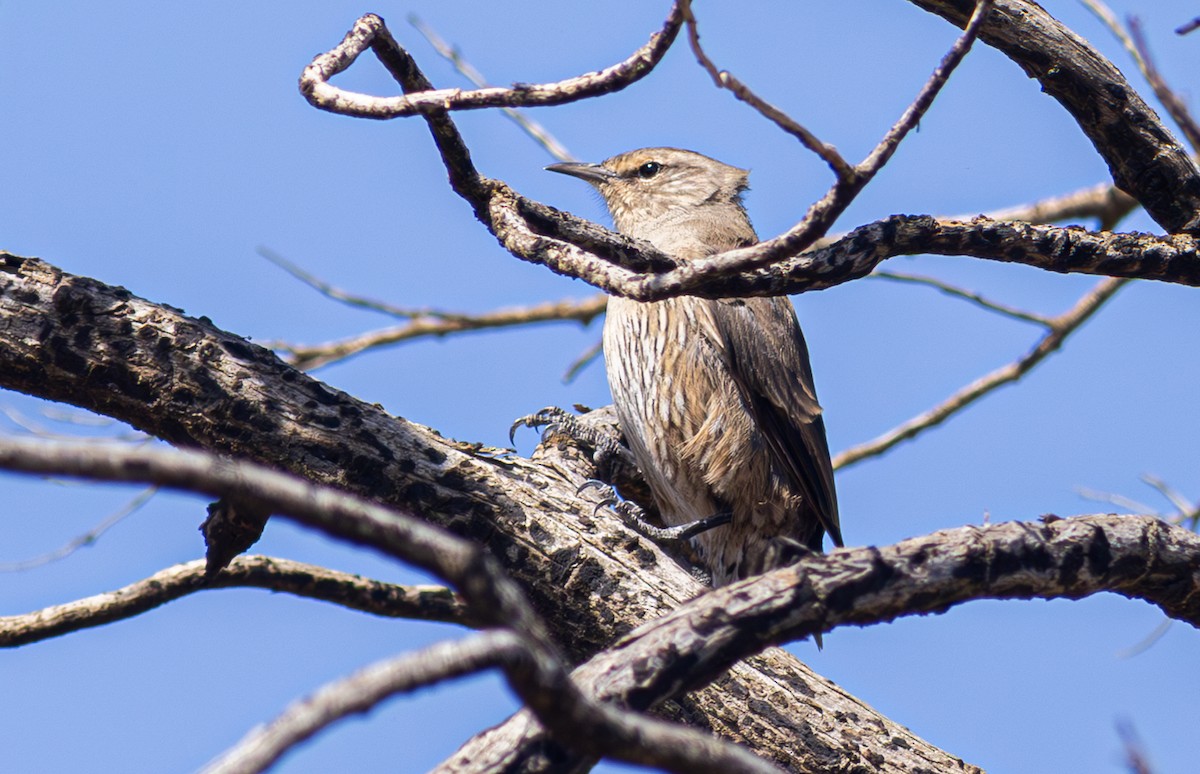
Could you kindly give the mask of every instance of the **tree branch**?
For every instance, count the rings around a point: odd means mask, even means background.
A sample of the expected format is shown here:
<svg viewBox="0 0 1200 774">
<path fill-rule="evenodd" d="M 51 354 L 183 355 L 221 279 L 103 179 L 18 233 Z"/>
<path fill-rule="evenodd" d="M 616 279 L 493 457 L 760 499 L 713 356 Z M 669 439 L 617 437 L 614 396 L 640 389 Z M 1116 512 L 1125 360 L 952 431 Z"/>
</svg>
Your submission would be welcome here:
<svg viewBox="0 0 1200 774">
<path fill-rule="evenodd" d="M 913 439 L 923 432 L 936 426 L 999 387 L 1017 381 L 1048 356 L 1059 349 L 1067 338 L 1085 322 L 1129 280 L 1110 278 L 1100 282 L 1068 311 L 1057 317 L 1045 321 L 1049 329 L 1032 350 L 1022 357 L 977 379 L 931 409 L 903 423 L 873 440 L 848 449 L 835 456 L 833 463 L 835 469 L 845 468 L 871 457 L 880 455 L 904 441 Z"/>
<path fill-rule="evenodd" d="M 573 662 L 584 660 L 633 627 L 663 614 L 704 590 L 681 565 L 605 512 L 596 513 L 575 494 L 582 482 L 597 475 L 591 459 L 568 445 L 543 447 L 532 461 L 448 439 L 331 388 L 290 367 L 264 349 L 199 320 L 91 279 L 66 274 L 40 261 L 0 255 L 0 386 L 67 402 L 126 421 L 170 441 L 256 461 L 417 513 L 486 548 L 521 585 Z M 837 741 L 833 759 L 851 764 L 868 754 L 880 770 L 909 771 L 921 766 L 936 769 L 957 761 L 815 675 L 787 653 L 773 651 L 745 663 L 727 677 L 689 698 L 688 717 L 726 738 L 743 739 L 749 721 L 771 730 L 754 746 L 794 769 L 810 755 L 807 728 L 826 726 L 822 707 L 844 705 L 849 719 L 828 731 Z M 880 726 L 903 743 L 864 747 L 863 739 Z"/>
<path fill-rule="evenodd" d="M 374 119 L 386 119 L 443 112 L 447 110 L 558 105 L 621 90 L 650 73 L 669 49 L 680 29 L 682 17 L 677 3 L 672 8 L 661 30 L 651 36 L 648 42 L 624 60 L 602 70 L 547 84 L 516 84 L 510 88 L 494 87 L 463 91 L 459 88 L 434 90 L 430 85 L 401 97 L 380 98 L 347 91 L 333 86 L 328 82 L 332 77 L 348 68 L 367 47 L 375 45 L 376 37 L 387 32 L 382 18 L 372 13 L 360 18 L 338 47 L 317 57 L 304 71 L 300 80 L 301 91 L 313 106 L 336 113 Z"/>
<path fill-rule="evenodd" d="M 1168 233 L 1196 232 L 1200 227 L 1200 176 L 1192 159 L 1113 64 L 1034 2 L 1023 0 L 998 0 L 979 38 L 1008 56 L 1067 110 L 1107 163 L 1116 185 L 1137 199 Z M 909 0 L 914 4 L 963 27 L 975 6 L 968 0 Z"/>
<path fill-rule="evenodd" d="M 481 623 L 449 588 L 438 586 L 404 586 L 377 581 L 291 560 L 260 556 L 240 556 L 213 578 L 205 578 L 205 561 L 197 560 L 165 569 L 145 579 L 113 591 L 21 615 L 0 617 L 0 647 L 15 647 L 133 617 L 195 592 L 225 588 L 260 588 L 328 602 L 375 615 L 452 623 L 476 628 Z"/>
<path fill-rule="evenodd" d="M 299 368 L 310 370 L 342 360 L 368 350 L 420 338 L 441 337 L 457 333 L 522 326 L 547 322 L 574 321 L 586 325 L 605 312 L 607 296 L 601 294 L 583 299 L 570 299 L 491 311 L 475 315 L 442 313 L 419 316 L 405 324 L 366 333 L 336 341 L 312 345 L 302 345 L 279 342 L 268 342 L 270 347 L 285 354 L 289 362 Z"/>
<path fill-rule="evenodd" d="M 1152 602 L 1173 618 L 1200 627 L 1200 536 L 1151 517 L 1100 515 L 1069 518 L 1045 517 L 1042 523 L 1014 522 L 980 527 L 968 526 L 903 541 L 892 546 L 839 549 L 827 554 L 811 553 L 793 565 L 710 592 L 633 631 L 574 672 L 574 679 L 604 700 L 644 706 L 681 693 L 728 668 L 734 661 L 767 645 L 789 641 L 843 625 L 870 625 L 909 615 L 940 613 L 966 601 L 981 599 L 1081 598 L 1106 591 Z M 518 714 L 501 726 L 474 739 L 436 772 L 485 771 L 498 764 L 513 768 L 534 753 L 555 759 L 539 727 L 525 714 Z M 808 729 L 813 753 L 801 770 L 840 770 L 853 767 L 818 757 L 834 743 L 822 729 Z M 500 737 L 510 741 L 516 752 L 503 759 L 485 758 Z M 570 768 L 562 763 L 551 770 L 564 772 Z M 958 771 L 976 770 L 959 763 Z M 836 706 L 829 713 L 842 717 Z"/>
<path fill-rule="evenodd" d="M 469 637 L 461 641 L 437 643 L 423 650 L 372 664 L 347 677 L 328 683 L 309 697 L 295 702 L 269 724 L 254 729 L 234 746 L 204 768 L 202 774 L 257 774 L 267 769 L 292 748 L 349 715 L 366 713 L 388 698 L 503 664 L 516 664 L 525 653 L 520 640 L 509 632 L 492 630 Z"/>
</svg>

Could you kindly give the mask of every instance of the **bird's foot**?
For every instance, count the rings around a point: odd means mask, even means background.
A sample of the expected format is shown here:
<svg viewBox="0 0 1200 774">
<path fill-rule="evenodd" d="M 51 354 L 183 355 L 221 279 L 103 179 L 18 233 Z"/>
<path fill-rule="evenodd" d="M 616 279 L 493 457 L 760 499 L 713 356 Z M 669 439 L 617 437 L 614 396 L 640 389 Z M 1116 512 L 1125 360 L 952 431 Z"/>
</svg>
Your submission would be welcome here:
<svg viewBox="0 0 1200 774">
<path fill-rule="evenodd" d="M 510 443 L 514 442 L 515 432 L 520 427 L 543 428 L 543 439 L 552 433 L 561 433 L 593 449 L 593 460 L 599 471 L 612 471 L 617 462 L 626 465 L 632 470 L 637 470 L 637 465 L 630 451 L 608 432 L 583 422 L 576 416 L 559 407 L 547 407 L 532 414 L 518 418 L 510 428 Z"/>
<path fill-rule="evenodd" d="M 679 543 L 731 521 L 731 513 L 724 512 L 702 519 L 688 523 L 669 527 L 660 527 L 650 522 L 642 508 L 632 501 L 619 499 L 614 489 L 603 482 L 592 480 L 584 483 L 578 490 L 579 494 L 589 488 L 597 488 L 602 496 L 594 510 L 609 506 L 621 519 L 624 524 L 645 537 L 657 543 L 672 544 Z"/>
</svg>

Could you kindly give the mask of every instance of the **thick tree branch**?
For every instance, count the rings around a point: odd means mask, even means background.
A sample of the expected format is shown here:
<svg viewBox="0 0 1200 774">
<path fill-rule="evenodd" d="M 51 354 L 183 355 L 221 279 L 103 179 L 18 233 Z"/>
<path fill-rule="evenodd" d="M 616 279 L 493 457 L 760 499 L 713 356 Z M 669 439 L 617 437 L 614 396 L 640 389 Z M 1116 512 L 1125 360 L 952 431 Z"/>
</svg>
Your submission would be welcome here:
<svg viewBox="0 0 1200 774">
<path fill-rule="evenodd" d="M 1107 163 L 1116 185 L 1137 199 L 1169 234 L 1200 231 L 1200 176 L 1192 159 L 1113 64 L 1034 2 L 1023 0 L 997 0 L 979 38 L 1008 56 L 1068 111 Z M 975 7 L 971 0 L 909 0 L 914 4 L 963 28 Z"/>
<path fill-rule="evenodd" d="M 762 648 L 846 624 L 865 625 L 908 615 L 940 612 L 970 599 L 1079 598 L 1106 590 L 1152 602 L 1172 617 L 1200 626 L 1200 536 L 1149 517 L 1093 516 L 1066 520 L 1048 516 L 1041 525 L 1018 522 L 945 531 L 883 548 L 841 549 L 828 555 L 812 554 L 796 564 L 701 596 L 629 634 L 566 679 L 550 646 L 541 643 L 541 626 L 502 574 L 473 545 L 363 501 L 246 463 L 231 463 L 199 453 L 16 440 L 0 443 L 0 467 L 21 471 L 141 482 L 249 499 L 343 539 L 368 544 L 446 577 L 459 587 L 476 614 L 492 625 L 509 627 L 525 651 L 518 664 L 504 664 L 511 683 L 543 723 L 552 723 L 557 737 L 582 746 L 585 752 L 664 766 L 677 771 L 758 770 L 750 759 L 738 759 L 738 751 L 680 728 L 633 718 L 597 700 L 642 710 L 712 680 L 736 662 Z"/>
<path fill-rule="evenodd" d="M 980 599 L 1080 598 L 1107 591 L 1152 602 L 1173 618 L 1200 626 L 1200 536 L 1152 517 L 1099 515 L 1063 519 L 1048 516 L 1042 523 L 1012 522 L 981 527 L 963 527 L 903 541 L 893 546 L 840 549 L 827 554 L 811 554 L 794 565 L 708 593 L 632 632 L 574 672 L 575 679 L 604 699 L 641 707 L 680 693 L 724 671 L 732 662 L 764 646 L 793 640 L 844 625 L 865 625 L 893 620 L 899 616 L 940 613 L 966 601 Z M 507 767 L 533 753 L 546 754 L 544 735 L 527 714 L 519 714 L 499 728 L 476 738 L 437 771 L 484 771 L 466 763 L 478 755 L 485 756 L 498 737 L 515 736 L 518 754 L 501 762 Z M 821 730 L 810 729 L 815 751 L 833 742 Z M 810 770 L 840 770 L 817 763 Z"/>
<path fill-rule="evenodd" d="M 428 524 L 413 515 L 375 505 L 359 497 L 247 462 L 230 460 L 205 452 L 78 443 L 53 443 L 17 439 L 0 441 L 0 468 L 23 472 L 61 475 L 108 481 L 141 481 L 190 492 L 254 503 L 262 508 L 350 543 L 370 547 L 430 572 L 455 586 L 476 618 L 488 626 L 508 630 L 522 649 L 521 657 L 500 662 L 510 686 L 557 739 L 578 753 L 661 767 L 680 774 L 743 771 L 766 774 L 777 770 L 747 751 L 696 729 L 640 716 L 595 700 L 575 685 L 545 627 L 520 590 L 480 545 Z"/>
<path fill-rule="evenodd" d="M 197 560 L 165 569 L 145 579 L 113 591 L 21 615 L 0 617 L 0 647 L 15 647 L 132 617 L 196 592 L 224 588 L 260 588 L 328 602 L 375 615 L 452 623 L 475 627 L 481 623 L 449 588 L 438 586 L 404 586 L 377 581 L 290 560 L 261 556 L 242 556 L 234 559 L 223 571 L 211 578 L 205 575 L 205 561 Z"/>
<path fill-rule="evenodd" d="M 117 418 L 179 445 L 198 446 L 288 471 L 416 513 L 484 547 L 518 581 L 572 660 L 585 659 L 631 628 L 659 616 L 702 591 L 702 587 L 666 554 L 637 536 L 609 514 L 597 514 L 575 494 L 582 481 L 595 475 L 594 465 L 571 448 L 547 448 L 533 461 L 448 439 L 333 389 L 286 365 L 268 351 L 199 320 L 91 279 L 66 274 L 40 261 L 0 253 L 0 386 L 70 403 Z M 687 717 L 730 739 L 744 738 L 749 720 L 771 729 L 754 747 L 796 769 L 810 757 L 808 728 L 825 726 L 822 708 L 849 701 L 848 721 L 829 729 L 837 741 L 835 759 L 849 766 L 870 757 L 881 771 L 911 771 L 915 767 L 941 768 L 955 760 L 814 675 L 787 653 L 771 651 L 688 699 Z M 865 729 L 884 726 L 903 744 L 870 745 Z"/>
<path fill-rule="evenodd" d="M 481 177 L 470 163 L 468 151 L 448 117 L 452 104 L 424 111 L 456 191 L 471 203 L 479 217 L 513 255 L 585 280 L 609 292 L 647 301 L 685 293 L 713 296 L 792 293 L 863 275 L 862 264 L 878 256 L 874 243 L 858 245 L 872 255 L 841 256 L 832 264 L 813 254 L 795 255 L 821 234 L 789 233 L 776 239 L 681 266 L 647 246 L 619 238 L 522 197 L 502 183 Z M 1040 79 L 1044 88 L 1064 104 L 1108 161 L 1118 184 L 1137 198 L 1172 233 L 1196 228 L 1200 202 L 1200 182 L 1194 164 L 1114 67 L 1084 42 L 1031 2 L 1001 0 L 978 27 L 980 35 Z M 1027 263 L 1052 270 L 1149 277 L 1196 284 L 1199 273 L 1190 245 L 1129 245 L 1134 250 L 1151 248 L 1153 261 L 1131 264 L 1121 239 L 1100 235 L 1079 236 L 1062 229 L 1037 233 L 971 224 L 971 233 L 983 233 L 982 239 L 961 240 L 951 249 L 960 254 Z M 330 56 L 344 67 L 369 44 L 410 95 L 432 88 L 405 50 L 401 49 L 376 17 L 366 17 Z M 973 2 L 914 2 L 963 25 L 982 9 Z M 950 57 L 909 112 L 918 116 L 956 60 Z M 893 252 L 948 252 L 947 247 L 916 245 Z M 765 268 L 715 280 L 739 267 L 769 265 Z M 1186 254 L 1174 265 L 1163 266 L 1161 258 L 1181 251 Z M 890 239 L 876 231 L 872 236 L 884 251 Z M 911 122 L 902 120 L 891 134 L 900 137 Z M 883 161 L 894 144 L 885 142 L 877 155 Z M 801 283 L 800 276 L 814 270 L 820 277 Z M 837 187 L 825 198 L 844 199 Z M 963 34 L 959 49 L 970 43 L 970 34 Z"/>
</svg>

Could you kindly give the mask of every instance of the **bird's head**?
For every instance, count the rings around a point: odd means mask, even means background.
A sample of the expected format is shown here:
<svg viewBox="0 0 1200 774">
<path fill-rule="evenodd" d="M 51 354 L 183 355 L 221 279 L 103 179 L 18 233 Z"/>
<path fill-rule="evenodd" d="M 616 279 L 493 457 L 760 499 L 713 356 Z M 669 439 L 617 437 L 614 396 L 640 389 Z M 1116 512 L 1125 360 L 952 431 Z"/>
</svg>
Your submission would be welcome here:
<svg viewBox="0 0 1200 774">
<path fill-rule="evenodd" d="M 695 152 L 672 148 L 645 148 L 617 155 L 599 163 L 570 162 L 550 165 L 546 169 L 580 178 L 593 185 L 604 198 L 618 231 L 638 237 L 645 227 L 678 210 L 690 210 L 710 206 L 741 206 L 741 196 L 748 186 L 748 172 Z"/>
</svg>

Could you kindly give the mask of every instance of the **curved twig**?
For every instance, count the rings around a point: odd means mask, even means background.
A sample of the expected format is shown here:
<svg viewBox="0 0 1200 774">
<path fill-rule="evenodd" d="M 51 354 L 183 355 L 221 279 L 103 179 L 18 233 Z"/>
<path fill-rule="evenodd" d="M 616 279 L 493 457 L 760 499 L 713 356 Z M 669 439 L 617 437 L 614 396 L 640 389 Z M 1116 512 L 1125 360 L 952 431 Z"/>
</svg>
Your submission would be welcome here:
<svg viewBox="0 0 1200 774">
<path fill-rule="evenodd" d="M 0 647 L 14 647 L 133 617 L 195 592 L 225 588 L 260 588 L 329 602 L 375 615 L 459 624 L 471 627 L 480 626 L 480 620 L 470 612 L 454 592 L 443 586 L 405 586 L 381 582 L 304 563 L 270 557 L 249 555 L 235 558 L 225 569 L 211 579 L 205 576 L 205 561 L 198 560 L 167 568 L 144 579 L 116 590 L 21 615 L 0 617 Z"/>
<path fill-rule="evenodd" d="M 517 666 L 525 652 L 521 640 L 509 632 L 494 630 L 473 635 L 461 641 L 437 643 L 421 651 L 392 658 L 370 665 L 347 677 L 328 683 L 310 696 L 295 702 L 269 724 L 254 729 L 235 745 L 202 770 L 203 774 L 258 774 L 277 762 L 288 750 L 349 715 L 368 712 L 386 699 L 501 665 Z"/>
<path fill-rule="evenodd" d="M 336 113 L 374 119 L 386 119 L 456 110 L 488 108 L 557 105 L 617 91 L 640 79 L 652 71 L 673 43 L 682 23 L 680 8 L 677 3 L 672 8 L 661 30 L 651 36 L 648 42 L 624 60 L 599 71 L 545 84 L 517 84 L 511 87 L 496 87 L 471 90 L 427 88 L 398 97 L 383 98 L 360 94 L 341 89 L 328 83 L 332 77 L 348 68 L 386 29 L 382 18 L 372 13 L 362 16 L 336 48 L 315 58 L 305 69 L 300 80 L 300 90 L 314 107 Z"/>
</svg>

